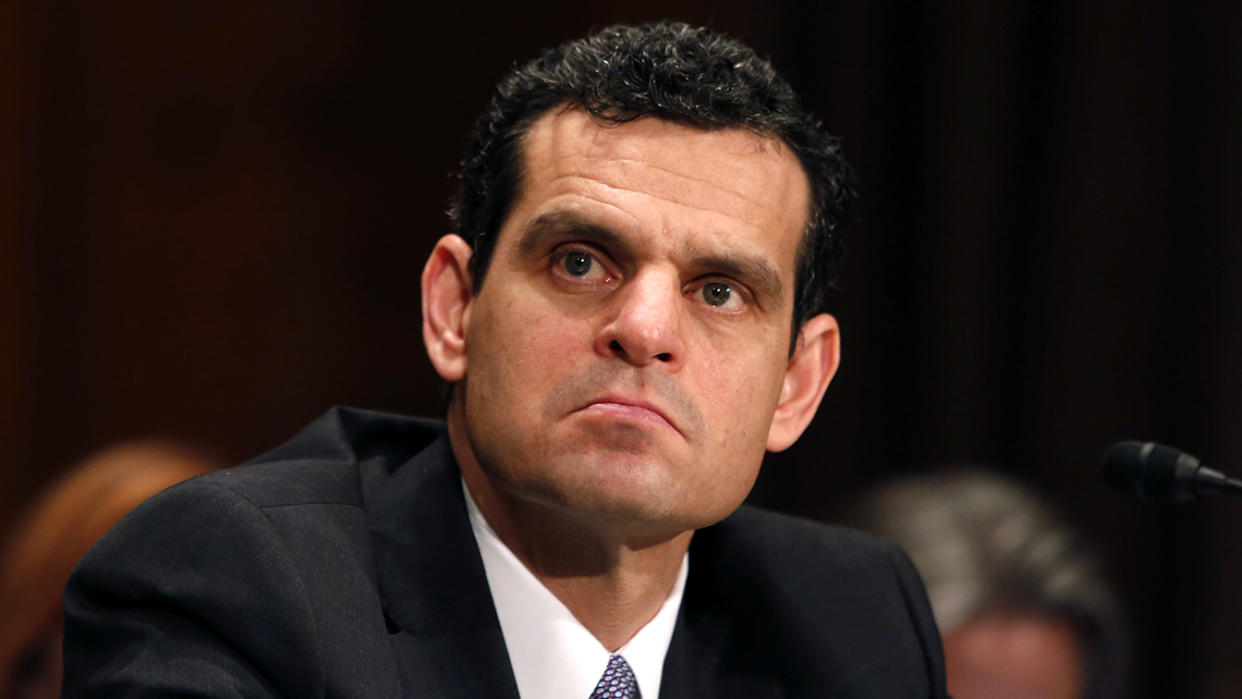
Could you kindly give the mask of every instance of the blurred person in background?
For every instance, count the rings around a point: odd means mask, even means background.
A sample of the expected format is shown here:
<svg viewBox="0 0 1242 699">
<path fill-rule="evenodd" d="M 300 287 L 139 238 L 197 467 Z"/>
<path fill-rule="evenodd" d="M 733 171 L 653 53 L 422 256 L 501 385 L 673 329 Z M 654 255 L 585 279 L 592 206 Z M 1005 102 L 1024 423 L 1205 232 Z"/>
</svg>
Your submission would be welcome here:
<svg viewBox="0 0 1242 699">
<path fill-rule="evenodd" d="M 73 566 L 93 543 L 129 511 L 150 496 L 178 482 L 217 468 L 221 464 L 189 447 L 174 442 L 147 440 L 126 442 L 97 453 L 76 466 L 42 495 L 12 529 L 0 559 L 0 696 L 13 699 L 60 697 L 62 619 L 61 592 Z"/>
<path fill-rule="evenodd" d="M 935 474 L 898 479 L 871 491 L 846 512 L 846 523 L 895 541 L 907 551 L 924 580 L 944 644 L 948 690 L 955 699 L 1112 699 L 1123 695 L 1127 660 L 1125 623 L 1116 598 L 1101 573 L 1097 559 L 1073 529 L 1028 487 L 982 469 L 956 469 Z"/>
</svg>

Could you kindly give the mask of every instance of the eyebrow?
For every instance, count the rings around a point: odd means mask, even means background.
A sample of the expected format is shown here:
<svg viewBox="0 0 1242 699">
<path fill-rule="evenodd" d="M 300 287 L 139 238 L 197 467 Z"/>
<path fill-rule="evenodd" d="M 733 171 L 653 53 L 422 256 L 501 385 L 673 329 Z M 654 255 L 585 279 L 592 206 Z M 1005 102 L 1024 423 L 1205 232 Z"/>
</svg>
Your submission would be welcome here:
<svg viewBox="0 0 1242 699">
<path fill-rule="evenodd" d="M 540 215 L 530 222 L 522 233 L 517 245 L 518 253 L 525 258 L 536 255 L 545 247 L 555 241 L 565 238 L 583 239 L 610 249 L 625 248 L 625 242 L 622 236 L 605 226 L 589 222 L 568 211 L 558 210 Z"/>
<path fill-rule="evenodd" d="M 570 211 L 556 210 L 538 216 L 527 225 L 517 244 L 518 253 L 524 257 L 533 256 L 552 242 L 566 238 L 586 240 L 612 251 L 625 251 L 629 245 L 624 237 L 606 226 L 587 221 Z M 783 284 L 777 271 L 763 257 L 739 252 L 706 251 L 692 243 L 686 243 L 681 252 L 693 267 L 736 278 L 746 283 L 760 299 L 768 299 L 769 303 L 779 307 L 782 299 Z"/>
<path fill-rule="evenodd" d="M 692 263 L 698 267 L 712 270 L 715 272 L 740 279 L 753 289 L 755 294 L 761 299 L 767 299 L 774 307 L 779 307 L 781 300 L 782 283 L 776 271 L 763 259 L 743 253 L 721 255 L 716 253 L 706 254 L 695 254 L 696 250 L 693 246 L 689 246 Z"/>
</svg>

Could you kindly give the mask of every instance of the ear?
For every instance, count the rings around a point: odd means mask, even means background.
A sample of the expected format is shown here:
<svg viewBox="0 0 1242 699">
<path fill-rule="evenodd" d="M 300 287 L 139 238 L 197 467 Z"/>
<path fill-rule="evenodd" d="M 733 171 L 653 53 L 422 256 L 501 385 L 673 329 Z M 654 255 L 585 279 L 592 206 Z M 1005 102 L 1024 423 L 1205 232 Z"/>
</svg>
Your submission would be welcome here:
<svg viewBox="0 0 1242 699">
<path fill-rule="evenodd" d="M 466 374 L 465 338 L 470 306 L 473 300 L 473 287 L 468 265 L 473 252 L 468 243 L 458 235 L 446 235 L 438 241 L 425 266 L 421 279 L 421 294 L 424 340 L 431 362 L 441 377 L 450 382 L 460 381 Z"/>
<path fill-rule="evenodd" d="M 800 330 L 795 351 L 787 366 L 779 400 L 770 428 L 766 447 L 770 451 L 783 451 L 797 440 L 813 418 L 829 383 L 835 374 L 840 360 L 840 346 L 839 329 L 834 316 L 821 314 L 805 322 Z"/>
</svg>

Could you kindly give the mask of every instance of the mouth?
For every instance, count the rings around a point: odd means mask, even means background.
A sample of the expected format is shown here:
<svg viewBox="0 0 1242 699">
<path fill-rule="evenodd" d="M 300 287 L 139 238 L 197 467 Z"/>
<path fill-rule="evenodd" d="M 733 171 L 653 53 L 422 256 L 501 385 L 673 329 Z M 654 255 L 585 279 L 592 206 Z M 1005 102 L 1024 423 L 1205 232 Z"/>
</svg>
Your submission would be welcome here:
<svg viewBox="0 0 1242 699">
<path fill-rule="evenodd" d="M 595 415 L 601 417 L 648 424 L 654 427 L 670 429 L 684 437 L 680 427 L 660 408 L 644 400 L 611 395 L 593 399 L 575 412 L 586 415 Z"/>
</svg>

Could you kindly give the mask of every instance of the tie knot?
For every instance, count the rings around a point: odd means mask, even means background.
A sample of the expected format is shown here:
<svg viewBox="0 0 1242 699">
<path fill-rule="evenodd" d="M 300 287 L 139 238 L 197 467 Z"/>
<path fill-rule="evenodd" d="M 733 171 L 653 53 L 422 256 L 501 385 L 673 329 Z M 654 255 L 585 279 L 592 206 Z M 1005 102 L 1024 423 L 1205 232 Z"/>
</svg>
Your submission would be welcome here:
<svg viewBox="0 0 1242 699">
<path fill-rule="evenodd" d="M 626 660 L 620 655 L 612 655 L 609 660 L 608 666 L 592 694 L 590 699 L 639 699 L 640 695 L 635 675 Z"/>
</svg>

